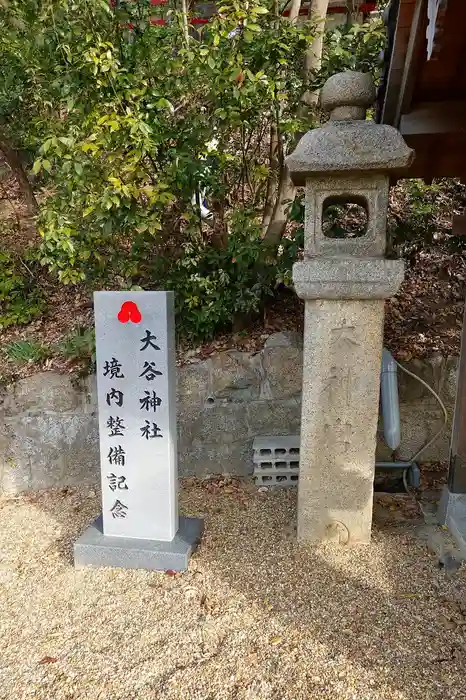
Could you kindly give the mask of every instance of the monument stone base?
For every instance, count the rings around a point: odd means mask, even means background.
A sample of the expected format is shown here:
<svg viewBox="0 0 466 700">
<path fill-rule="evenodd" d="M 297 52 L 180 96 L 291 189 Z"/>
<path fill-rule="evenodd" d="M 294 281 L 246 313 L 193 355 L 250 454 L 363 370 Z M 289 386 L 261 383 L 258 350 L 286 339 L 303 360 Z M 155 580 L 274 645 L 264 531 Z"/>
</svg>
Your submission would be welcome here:
<svg viewBox="0 0 466 700">
<path fill-rule="evenodd" d="M 455 541 L 463 556 L 466 556 L 466 494 L 462 493 L 453 493 L 445 486 L 442 493 L 437 514 L 437 518 L 439 523 L 447 526 L 452 534 Z"/>
<path fill-rule="evenodd" d="M 74 544 L 74 559 L 75 567 L 115 567 L 129 569 L 141 569 L 159 571 L 183 571 L 187 569 L 190 556 L 196 548 L 200 541 L 204 525 L 203 520 L 197 518 L 179 517 L 179 528 L 173 540 L 168 542 L 152 540 L 103 535 L 102 516 L 99 516 L 84 532 Z"/>
</svg>

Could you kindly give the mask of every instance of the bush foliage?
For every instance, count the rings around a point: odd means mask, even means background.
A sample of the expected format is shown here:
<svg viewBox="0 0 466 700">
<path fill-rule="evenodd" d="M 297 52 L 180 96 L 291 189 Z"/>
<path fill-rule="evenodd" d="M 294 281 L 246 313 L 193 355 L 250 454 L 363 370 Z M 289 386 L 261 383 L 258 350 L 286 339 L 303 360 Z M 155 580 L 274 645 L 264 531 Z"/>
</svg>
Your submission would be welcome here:
<svg viewBox="0 0 466 700">
<path fill-rule="evenodd" d="M 43 299 L 27 266 L 19 256 L 7 251 L 0 251 L 0 329 L 13 325 L 26 324 L 41 314 L 44 307 Z"/>
<path fill-rule="evenodd" d="M 291 264 L 299 252 L 302 229 L 294 225 L 282 228 L 278 235 L 268 223 L 268 212 L 275 213 L 283 182 L 285 157 L 300 132 L 317 123 L 315 112 L 303 114 L 301 98 L 331 73 L 348 67 L 374 70 L 380 48 L 379 24 L 337 31 L 327 36 L 322 75 L 309 78 L 304 69 L 306 53 L 317 31 L 307 22 L 293 24 L 281 17 L 267 0 L 225 0 L 210 23 L 189 31 L 183 16 L 170 8 L 164 26 L 149 23 L 153 8 L 150 0 L 109 4 L 106 0 L 11 0 L 0 5 L 0 56 L 6 77 L 0 91 L 0 117 L 5 139 L 33 157 L 31 174 L 46 193 L 37 222 L 42 239 L 40 262 L 63 283 L 115 288 L 174 288 L 182 333 L 203 339 L 230 325 L 235 317 L 258 311 L 279 284 L 289 284 Z M 299 202 L 289 209 L 289 220 L 296 219 Z"/>
</svg>

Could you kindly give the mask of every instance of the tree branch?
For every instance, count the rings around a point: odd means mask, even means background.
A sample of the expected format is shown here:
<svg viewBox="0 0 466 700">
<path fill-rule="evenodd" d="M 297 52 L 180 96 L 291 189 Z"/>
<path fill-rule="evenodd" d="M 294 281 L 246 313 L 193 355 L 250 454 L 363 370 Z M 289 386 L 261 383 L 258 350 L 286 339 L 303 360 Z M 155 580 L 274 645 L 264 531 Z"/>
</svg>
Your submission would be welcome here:
<svg viewBox="0 0 466 700">
<path fill-rule="evenodd" d="M 328 9 L 329 0 L 312 0 L 310 8 L 309 17 L 310 21 L 317 27 L 317 33 L 311 45 L 306 52 L 305 57 L 304 66 L 305 78 L 309 84 L 319 72 L 321 67 L 326 18 Z M 308 106 L 317 104 L 319 93 L 318 91 L 308 91 L 303 95 L 302 102 Z"/>
<path fill-rule="evenodd" d="M 30 182 L 24 169 L 18 154 L 8 143 L 5 137 L 0 132 L 0 151 L 2 152 L 7 163 L 14 175 L 26 203 L 28 210 L 31 215 L 36 215 L 38 210 L 38 205 Z"/>
<path fill-rule="evenodd" d="M 270 129 L 269 163 L 269 173 L 267 179 L 266 192 L 265 199 L 262 222 L 262 231 L 264 238 L 267 231 L 274 209 L 273 196 L 276 188 L 277 174 L 279 169 L 278 152 L 278 131 L 275 123 L 272 123 Z"/>
<path fill-rule="evenodd" d="M 301 8 L 301 0 L 292 0 L 291 3 L 290 11 L 289 16 L 289 22 L 292 23 L 296 23 L 298 19 L 300 10 Z"/>
<path fill-rule="evenodd" d="M 188 14 L 188 9 L 186 0 L 181 0 L 182 23 L 185 40 L 187 46 L 189 43 L 189 37 Z"/>
<path fill-rule="evenodd" d="M 279 135 L 280 142 L 283 148 L 280 153 L 281 167 L 280 178 L 277 197 L 273 213 L 267 227 L 264 238 L 264 242 L 267 247 L 277 246 L 284 234 L 287 222 L 287 210 L 295 195 L 295 189 L 284 161 L 283 144 Z M 309 84 L 319 71 L 321 66 L 324 32 L 329 0 L 312 0 L 310 11 L 310 19 L 318 27 L 318 33 L 305 55 L 305 81 Z M 299 116 L 304 117 L 310 105 L 316 104 L 318 100 L 318 91 L 305 92 L 302 98 L 302 105 Z M 295 0 L 293 0 L 293 8 Z"/>
</svg>

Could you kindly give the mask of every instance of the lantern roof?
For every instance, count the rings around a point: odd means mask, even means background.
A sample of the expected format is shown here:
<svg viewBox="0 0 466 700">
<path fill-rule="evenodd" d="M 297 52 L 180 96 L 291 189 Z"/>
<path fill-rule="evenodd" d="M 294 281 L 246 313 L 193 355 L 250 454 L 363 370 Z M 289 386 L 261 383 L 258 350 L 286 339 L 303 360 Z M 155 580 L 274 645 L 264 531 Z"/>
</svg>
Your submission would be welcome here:
<svg viewBox="0 0 466 700">
<path fill-rule="evenodd" d="M 327 80 L 321 91 L 320 100 L 322 109 L 330 113 L 330 119 L 322 127 L 309 131 L 302 137 L 293 153 L 285 160 L 293 182 L 297 185 L 303 185 L 307 179 L 324 174 L 330 175 L 379 171 L 400 170 L 409 166 L 414 158 L 414 151 L 408 147 L 398 130 L 391 126 L 378 124 L 371 120 L 366 119 L 366 111 L 375 101 L 375 88 L 370 74 L 349 71 L 335 75 Z"/>
</svg>

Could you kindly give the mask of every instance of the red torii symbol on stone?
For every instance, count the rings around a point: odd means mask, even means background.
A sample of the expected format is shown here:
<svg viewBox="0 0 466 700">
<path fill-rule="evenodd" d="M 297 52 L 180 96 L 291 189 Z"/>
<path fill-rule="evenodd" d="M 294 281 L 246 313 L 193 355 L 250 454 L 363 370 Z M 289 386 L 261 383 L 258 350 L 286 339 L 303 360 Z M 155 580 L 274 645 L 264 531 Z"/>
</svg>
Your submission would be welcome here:
<svg viewBox="0 0 466 700">
<path fill-rule="evenodd" d="M 138 324 L 142 320 L 142 316 L 138 307 L 136 303 L 132 301 L 127 301 L 122 304 L 120 311 L 117 316 L 118 320 L 122 323 L 127 323 L 130 321 L 133 323 Z"/>
</svg>

